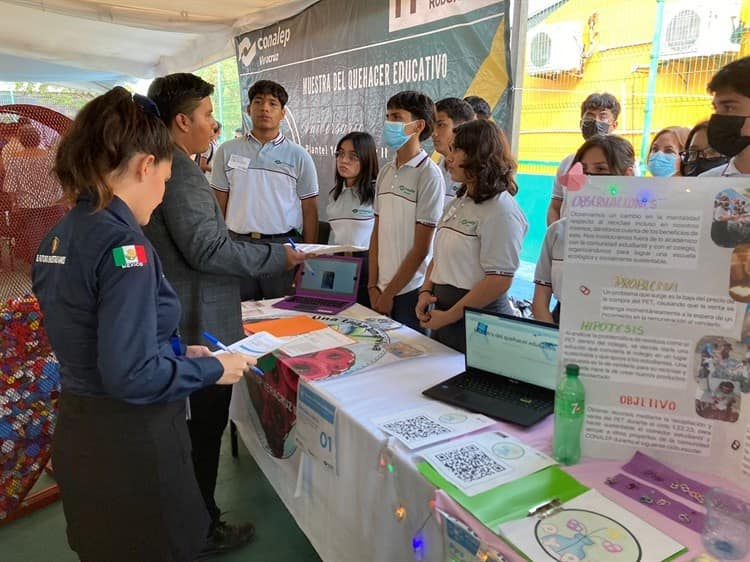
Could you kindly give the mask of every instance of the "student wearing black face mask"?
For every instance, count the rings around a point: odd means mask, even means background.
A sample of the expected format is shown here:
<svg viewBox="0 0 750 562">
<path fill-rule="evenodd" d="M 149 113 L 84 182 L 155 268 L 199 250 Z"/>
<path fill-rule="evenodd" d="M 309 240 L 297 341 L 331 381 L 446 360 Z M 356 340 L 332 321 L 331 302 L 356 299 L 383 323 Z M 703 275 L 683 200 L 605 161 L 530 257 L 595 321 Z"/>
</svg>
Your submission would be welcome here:
<svg viewBox="0 0 750 562">
<path fill-rule="evenodd" d="M 707 133 L 709 121 L 704 121 L 699 123 L 689 132 L 686 143 L 686 150 L 680 153 L 681 165 L 681 176 L 693 177 L 698 176 L 711 169 L 727 164 L 728 158 L 721 154 L 709 145 Z"/>
<path fill-rule="evenodd" d="M 605 135 L 613 132 L 617 127 L 617 121 L 621 108 L 620 103 L 611 93 L 592 93 L 582 103 L 580 112 L 581 118 L 579 125 L 584 141 L 596 135 Z M 560 177 L 567 173 L 573 162 L 574 154 L 570 154 L 561 161 L 556 173 L 552 194 L 547 213 L 547 226 L 558 220 L 564 213 L 566 191 L 560 182 Z"/>
<path fill-rule="evenodd" d="M 712 93 L 714 112 L 709 121 L 707 133 L 708 143 L 720 153 L 731 159 L 726 165 L 713 168 L 703 173 L 700 177 L 735 176 L 750 176 L 750 57 L 745 57 L 732 62 L 718 71 L 708 84 L 708 91 Z"/>
<path fill-rule="evenodd" d="M 534 279 L 535 287 L 532 304 L 532 314 L 537 320 L 559 325 L 562 290 L 562 274 L 567 218 L 563 217 L 548 227 L 537 264 Z M 586 176 L 633 176 L 635 163 L 634 150 L 630 142 L 619 136 L 609 134 L 607 135 L 596 135 L 587 140 L 574 155 L 572 164 L 580 162 Z M 553 294 L 558 301 L 554 310 L 550 311 L 551 298 Z"/>
</svg>

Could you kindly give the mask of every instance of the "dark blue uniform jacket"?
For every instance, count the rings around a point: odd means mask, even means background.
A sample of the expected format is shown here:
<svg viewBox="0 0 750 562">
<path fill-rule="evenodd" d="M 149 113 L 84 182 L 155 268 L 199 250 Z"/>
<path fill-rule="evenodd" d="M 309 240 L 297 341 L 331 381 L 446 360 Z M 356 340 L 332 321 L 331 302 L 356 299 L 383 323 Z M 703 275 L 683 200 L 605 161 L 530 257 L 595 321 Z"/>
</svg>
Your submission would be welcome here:
<svg viewBox="0 0 750 562">
<path fill-rule="evenodd" d="M 38 250 L 33 268 L 33 289 L 40 303 L 48 336 L 59 361 L 63 391 L 86 396 L 109 396 L 135 405 L 169 402 L 184 398 L 194 391 L 217 381 L 223 370 L 219 361 L 213 357 L 189 359 L 181 355 L 182 347 L 172 345 L 180 319 L 180 306 L 177 296 L 162 272 L 161 262 L 126 204 L 116 196 L 108 207 L 98 212 L 92 212 L 90 200 L 83 198 L 45 237 Z"/>
</svg>

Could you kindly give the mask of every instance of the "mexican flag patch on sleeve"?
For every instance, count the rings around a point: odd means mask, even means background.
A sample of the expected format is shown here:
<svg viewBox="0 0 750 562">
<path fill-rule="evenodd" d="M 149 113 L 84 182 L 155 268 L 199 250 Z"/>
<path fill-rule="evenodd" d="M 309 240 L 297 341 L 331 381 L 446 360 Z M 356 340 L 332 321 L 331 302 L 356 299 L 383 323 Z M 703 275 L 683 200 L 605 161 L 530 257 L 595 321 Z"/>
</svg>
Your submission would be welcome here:
<svg viewBox="0 0 750 562">
<path fill-rule="evenodd" d="M 146 250 L 143 245 L 130 245 L 118 247 L 112 250 L 115 265 L 120 268 L 141 267 L 148 262 Z"/>
</svg>

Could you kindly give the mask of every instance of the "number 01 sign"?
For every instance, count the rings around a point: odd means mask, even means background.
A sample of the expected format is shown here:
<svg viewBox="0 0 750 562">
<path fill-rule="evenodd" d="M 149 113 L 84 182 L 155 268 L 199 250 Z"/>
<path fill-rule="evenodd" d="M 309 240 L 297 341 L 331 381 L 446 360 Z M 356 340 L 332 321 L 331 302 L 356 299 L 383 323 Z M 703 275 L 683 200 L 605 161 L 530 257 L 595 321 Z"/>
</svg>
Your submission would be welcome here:
<svg viewBox="0 0 750 562">
<path fill-rule="evenodd" d="M 300 378 L 297 409 L 297 419 L 295 439 L 298 445 L 313 458 L 328 469 L 337 472 L 337 444 L 336 407 L 318 390 L 313 388 L 310 383 Z"/>
</svg>

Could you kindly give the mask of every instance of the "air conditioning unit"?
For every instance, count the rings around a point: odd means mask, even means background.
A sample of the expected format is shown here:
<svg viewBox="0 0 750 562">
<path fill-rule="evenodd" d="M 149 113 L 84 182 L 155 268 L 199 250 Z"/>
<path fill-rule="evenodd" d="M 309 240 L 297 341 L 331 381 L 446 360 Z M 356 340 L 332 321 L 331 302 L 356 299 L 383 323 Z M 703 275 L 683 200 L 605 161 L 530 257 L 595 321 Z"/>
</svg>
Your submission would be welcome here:
<svg viewBox="0 0 750 562">
<path fill-rule="evenodd" d="M 583 25 L 579 22 L 561 22 L 552 24 L 541 24 L 528 31 L 526 70 L 528 74 L 533 76 L 566 73 L 580 73 L 582 64 L 583 40 Z"/>
<path fill-rule="evenodd" d="M 665 4 L 659 60 L 671 60 L 739 52 L 740 44 L 733 41 L 733 33 L 738 22 L 740 11 L 740 0 L 695 0 L 674 2 Z"/>
</svg>

